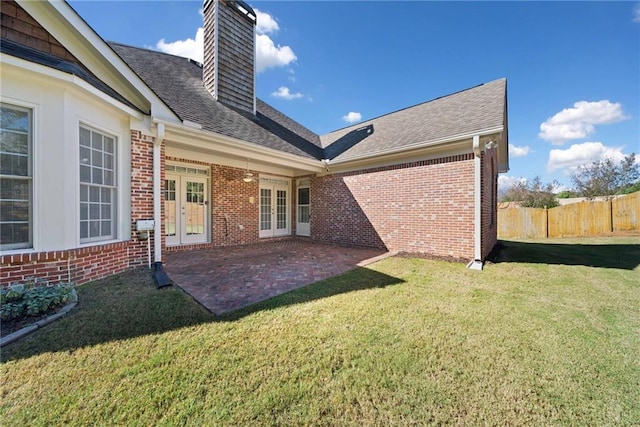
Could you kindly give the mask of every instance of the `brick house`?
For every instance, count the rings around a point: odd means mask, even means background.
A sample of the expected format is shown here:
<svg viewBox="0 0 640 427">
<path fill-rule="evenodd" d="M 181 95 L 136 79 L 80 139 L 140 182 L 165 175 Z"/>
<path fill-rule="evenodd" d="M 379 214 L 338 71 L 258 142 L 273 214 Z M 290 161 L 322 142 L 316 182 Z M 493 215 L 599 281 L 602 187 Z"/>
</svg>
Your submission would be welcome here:
<svg viewBox="0 0 640 427">
<path fill-rule="evenodd" d="M 1 104 L 0 284 L 35 276 L 57 281 L 81 283 L 148 263 L 148 249 L 154 261 L 160 263 L 164 252 L 218 246 L 252 244 L 270 239 L 307 238 L 322 242 L 373 247 L 468 260 L 477 269 L 497 241 L 496 211 L 497 173 L 508 171 L 506 79 L 500 79 L 319 136 L 255 97 L 255 13 L 244 2 L 207 0 L 204 5 L 205 37 L 204 64 L 154 51 L 105 42 L 66 2 L 2 1 L 1 18 Z M 138 232 L 138 220 L 154 220 L 152 232 Z"/>
</svg>

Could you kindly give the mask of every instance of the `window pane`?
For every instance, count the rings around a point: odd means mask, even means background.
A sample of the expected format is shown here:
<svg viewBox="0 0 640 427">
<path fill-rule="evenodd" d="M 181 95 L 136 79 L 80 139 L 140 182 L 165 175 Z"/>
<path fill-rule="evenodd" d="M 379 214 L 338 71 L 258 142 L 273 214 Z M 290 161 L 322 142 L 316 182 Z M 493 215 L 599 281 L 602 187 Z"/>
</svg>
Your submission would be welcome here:
<svg viewBox="0 0 640 427">
<path fill-rule="evenodd" d="M 101 208 L 101 219 L 105 220 L 110 220 L 111 218 L 111 206 L 109 205 L 102 205 Z"/>
<path fill-rule="evenodd" d="M 103 182 L 103 180 L 102 169 L 93 168 L 92 171 L 92 183 L 97 184 L 102 184 Z"/>
<path fill-rule="evenodd" d="M 110 153 L 114 152 L 114 139 L 109 137 L 104 136 L 104 151 Z"/>
<path fill-rule="evenodd" d="M 91 188 L 90 186 L 89 196 L 90 194 L 89 201 L 94 202 L 100 202 L 100 188 L 98 187 L 92 186 Z"/>
<path fill-rule="evenodd" d="M 105 170 L 103 176 L 105 185 L 113 185 L 115 184 L 114 180 L 114 176 L 112 171 Z"/>
<path fill-rule="evenodd" d="M 80 187 L 81 196 L 80 211 L 80 229 L 81 239 L 93 241 L 103 240 L 115 237 L 115 230 L 114 217 L 116 197 L 116 174 L 115 161 L 116 139 L 93 130 L 80 128 L 80 172 L 82 185 Z"/>
<path fill-rule="evenodd" d="M 31 226 L 32 182 L 30 162 L 31 142 L 30 134 L 31 130 L 31 111 L 26 109 L 2 104 L 0 112 L 0 249 L 4 250 L 31 247 Z"/>
<path fill-rule="evenodd" d="M 91 132 L 91 138 L 92 142 L 91 147 L 92 145 L 93 150 L 100 150 L 100 152 L 103 148 L 102 140 L 103 142 L 103 136 L 95 132 Z"/>
<path fill-rule="evenodd" d="M 112 190 L 108 188 L 102 188 L 101 191 L 101 202 L 104 203 L 110 203 L 111 201 L 111 192 Z"/>
<path fill-rule="evenodd" d="M 108 221 L 101 221 L 101 235 L 104 236 L 109 236 L 111 233 L 111 222 L 107 220 Z"/>
<path fill-rule="evenodd" d="M 82 239 L 90 237 L 88 235 L 88 223 L 86 222 L 81 222 L 80 225 L 80 236 Z"/>
<path fill-rule="evenodd" d="M 96 167 L 102 167 L 103 163 L 103 155 L 102 151 L 93 150 L 92 153 L 92 166 Z"/>
<path fill-rule="evenodd" d="M 28 160 L 28 156 L 19 154 L 0 153 L 0 170 L 2 175 L 29 176 Z"/>
<path fill-rule="evenodd" d="M 2 129 L 6 129 L 24 132 L 29 132 L 30 128 L 29 123 L 29 113 L 17 108 L 13 108 L 9 106 L 2 106 L 0 113 L 0 125 Z"/>
<path fill-rule="evenodd" d="M 28 133 L 21 133 L 10 131 L 2 130 L 0 133 L 0 151 L 6 153 L 14 153 L 19 154 L 28 155 Z"/>
<path fill-rule="evenodd" d="M 89 130 L 84 128 L 80 128 L 80 145 L 90 147 L 91 145 L 91 133 Z"/>
<path fill-rule="evenodd" d="M 114 166 L 113 159 L 113 155 L 106 153 L 105 152 L 104 159 L 104 166 L 106 169 L 113 170 Z"/>
<path fill-rule="evenodd" d="M 81 185 L 80 188 L 80 201 L 83 202 L 87 202 L 88 200 L 89 187 L 86 185 Z"/>
<path fill-rule="evenodd" d="M 299 188 L 298 191 L 298 204 L 303 205 L 308 205 L 309 203 L 309 188 Z"/>
<path fill-rule="evenodd" d="M 81 165 L 80 168 L 80 181 L 84 183 L 91 183 L 91 168 L 87 166 Z"/>
<path fill-rule="evenodd" d="M 80 206 L 80 219 L 83 220 L 88 220 L 88 210 L 89 208 L 87 203 L 81 203 Z"/>
<path fill-rule="evenodd" d="M 100 237 L 100 221 L 92 221 L 90 222 L 89 223 L 89 237 L 91 238 L 96 237 Z"/>
<path fill-rule="evenodd" d="M 89 219 L 92 220 L 96 219 L 100 219 L 100 204 L 89 204 Z"/>
</svg>

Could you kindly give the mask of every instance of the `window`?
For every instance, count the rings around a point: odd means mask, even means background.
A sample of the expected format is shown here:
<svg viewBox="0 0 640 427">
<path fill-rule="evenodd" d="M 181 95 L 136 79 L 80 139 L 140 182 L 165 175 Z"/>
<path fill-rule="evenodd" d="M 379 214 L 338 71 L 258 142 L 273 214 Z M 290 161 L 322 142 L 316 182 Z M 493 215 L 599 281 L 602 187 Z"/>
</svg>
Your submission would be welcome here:
<svg viewBox="0 0 640 427">
<path fill-rule="evenodd" d="M 81 242 L 89 242 L 107 240 L 116 238 L 116 226 L 115 219 L 117 192 L 116 173 L 116 138 L 86 127 L 80 126 L 79 158 L 80 186 L 80 236 Z"/>
<path fill-rule="evenodd" d="M 32 189 L 33 185 L 32 164 L 32 110 L 5 104 L 1 104 L 0 125 L 0 250 L 8 250 L 32 247 Z"/>
</svg>

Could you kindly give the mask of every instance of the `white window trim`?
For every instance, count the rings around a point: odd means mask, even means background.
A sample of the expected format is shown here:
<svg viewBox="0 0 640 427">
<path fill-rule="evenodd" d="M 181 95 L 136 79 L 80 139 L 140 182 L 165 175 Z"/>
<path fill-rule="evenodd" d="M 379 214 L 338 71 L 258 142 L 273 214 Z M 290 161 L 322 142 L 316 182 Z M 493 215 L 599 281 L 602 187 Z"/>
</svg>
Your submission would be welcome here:
<svg viewBox="0 0 640 427">
<path fill-rule="evenodd" d="M 39 105 L 34 103 L 28 102 L 15 98 L 3 96 L 0 99 L 0 103 L 21 109 L 30 111 L 30 150 L 29 167 L 31 171 L 31 201 L 29 217 L 30 227 L 30 246 L 0 250 L 1 254 L 11 254 L 35 252 L 38 242 L 38 230 L 36 218 L 37 208 L 38 210 L 37 197 L 38 191 L 36 175 L 37 167 L 36 167 L 38 158 L 36 148 L 39 135 L 38 131 L 39 127 L 37 121 L 39 116 L 38 111 Z"/>
<path fill-rule="evenodd" d="M 78 241 L 81 246 L 90 246 L 101 245 L 119 241 L 120 234 L 121 208 L 120 210 L 123 189 L 121 183 L 121 150 L 122 138 L 115 132 L 111 132 L 100 127 L 88 124 L 84 121 L 79 121 L 77 125 L 76 150 L 77 179 L 76 190 L 78 195 L 76 205 L 77 218 L 76 223 L 76 227 L 78 235 Z M 90 186 L 95 185 L 90 183 L 82 183 L 80 176 L 80 160 L 79 156 L 80 142 L 80 128 L 84 128 L 88 130 L 114 139 L 114 177 L 115 183 L 112 187 L 115 193 L 112 197 L 111 208 L 112 234 L 108 236 L 89 237 L 85 238 L 82 237 L 80 231 L 81 214 L 80 209 L 81 200 L 80 191 L 80 186 L 84 184 Z"/>
</svg>

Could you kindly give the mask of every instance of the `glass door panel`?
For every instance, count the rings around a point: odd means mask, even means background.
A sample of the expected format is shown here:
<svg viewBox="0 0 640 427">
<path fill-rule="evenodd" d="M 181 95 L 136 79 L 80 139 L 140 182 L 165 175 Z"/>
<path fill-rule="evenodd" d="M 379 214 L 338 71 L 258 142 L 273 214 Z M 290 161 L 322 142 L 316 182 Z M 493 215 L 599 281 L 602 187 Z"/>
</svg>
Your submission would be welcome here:
<svg viewBox="0 0 640 427">
<path fill-rule="evenodd" d="M 310 192 L 309 187 L 299 187 L 297 194 L 297 215 L 296 234 L 303 236 L 310 236 Z"/>
<path fill-rule="evenodd" d="M 264 237 L 272 234 L 272 190 L 268 188 L 260 188 L 260 237 Z"/>
<path fill-rule="evenodd" d="M 203 243 L 207 241 L 208 232 L 207 203 L 207 179 L 189 176 L 167 174 L 165 179 L 164 200 L 164 231 L 167 245 L 176 245 L 194 243 Z"/>
<path fill-rule="evenodd" d="M 182 227 L 181 239 L 182 243 L 198 243 L 206 241 L 206 194 L 205 190 L 206 186 L 206 182 L 204 179 L 188 177 L 182 177 L 183 202 L 182 207 Z"/>
<path fill-rule="evenodd" d="M 167 176 L 165 180 L 164 195 L 164 231 L 166 238 L 166 245 L 175 245 L 180 243 L 179 237 L 177 234 L 177 215 L 178 207 L 176 195 L 176 185 L 178 181 L 178 177 Z"/>
</svg>

